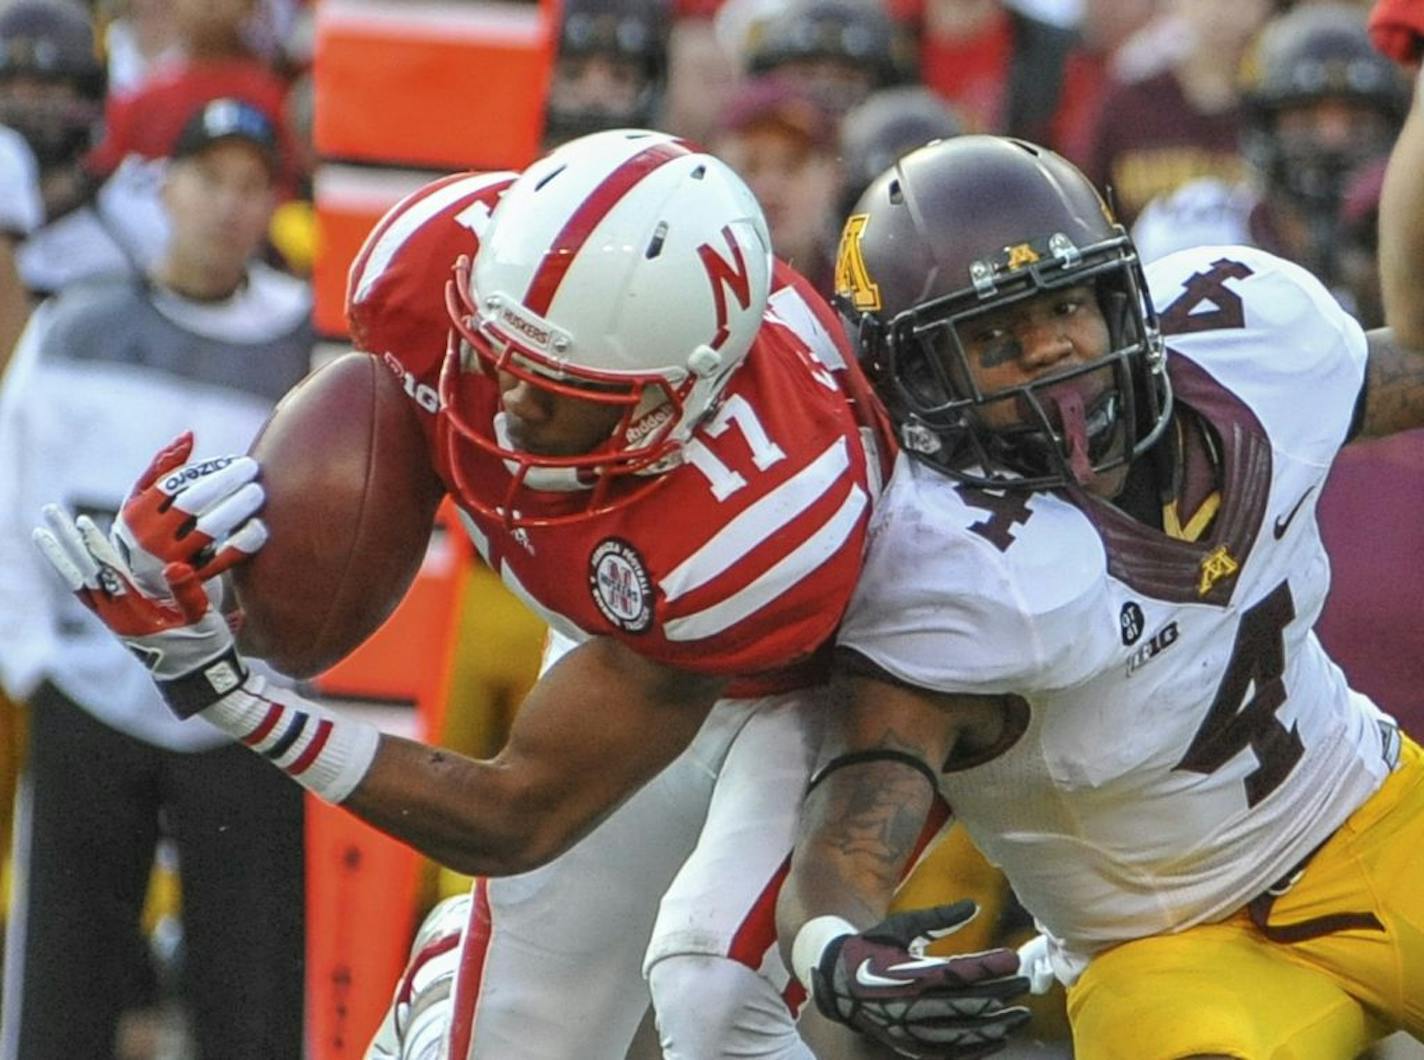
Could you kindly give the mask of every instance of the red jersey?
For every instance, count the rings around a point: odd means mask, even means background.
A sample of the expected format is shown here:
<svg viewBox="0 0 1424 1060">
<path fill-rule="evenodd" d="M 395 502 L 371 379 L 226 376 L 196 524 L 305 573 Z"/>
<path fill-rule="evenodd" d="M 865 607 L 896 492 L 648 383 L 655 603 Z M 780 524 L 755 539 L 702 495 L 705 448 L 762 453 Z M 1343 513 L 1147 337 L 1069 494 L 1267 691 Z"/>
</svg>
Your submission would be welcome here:
<svg viewBox="0 0 1424 1060">
<path fill-rule="evenodd" d="M 512 591 L 556 630 L 577 640 L 599 635 L 615 637 L 643 655 L 687 670 L 759 679 L 737 684 L 739 696 L 791 687 L 810 678 L 805 665 L 830 639 L 848 603 L 860 566 L 871 505 L 894 450 L 885 423 L 845 346 L 838 322 L 822 299 L 790 268 L 777 262 L 767 314 L 749 353 L 662 483 L 623 506 L 576 522 L 516 528 L 462 507 L 462 519 L 479 552 Z M 443 294 L 457 257 L 475 254 L 485 221 L 512 174 L 459 175 L 433 182 L 397 204 L 375 228 L 351 268 L 347 310 L 356 345 L 383 358 L 421 410 L 434 464 L 458 504 L 436 390 L 450 332 Z M 458 457 L 462 476 L 481 497 L 496 503 L 510 486 L 510 471 L 499 458 L 466 445 Z M 474 372 L 461 375 L 459 396 L 467 422 L 492 425 L 501 400 L 493 378 Z M 564 492 L 528 490 L 519 501 L 525 513 L 557 514 L 583 498 Z"/>
</svg>

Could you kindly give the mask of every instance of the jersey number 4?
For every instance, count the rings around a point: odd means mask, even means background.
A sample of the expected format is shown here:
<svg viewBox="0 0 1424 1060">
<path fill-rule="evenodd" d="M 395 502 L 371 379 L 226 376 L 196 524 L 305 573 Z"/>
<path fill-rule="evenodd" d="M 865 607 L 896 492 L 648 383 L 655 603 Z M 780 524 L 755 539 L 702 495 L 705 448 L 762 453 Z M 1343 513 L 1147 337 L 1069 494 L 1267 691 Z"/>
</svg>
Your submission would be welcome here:
<svg viewBox="0 0 1424 1060">
<path fill-rule="evenodd" d="M 1279 786 L 1303 755 L 1304 749 L 1296 727 L 1286 728 L 1275 714 L 1287 699 L 1283 678 L 1285 667 L 1284 628 L 1296 616 L 1288 582 L 1284 582 L 1243 614 L 1224 675 L 1206 717 L 1177 768 L 1209 775 L 1249 746 L 1257 758 L 1259 767 L 1244 778 L 1248 805 L 1254 807 Z"/>
</svg>

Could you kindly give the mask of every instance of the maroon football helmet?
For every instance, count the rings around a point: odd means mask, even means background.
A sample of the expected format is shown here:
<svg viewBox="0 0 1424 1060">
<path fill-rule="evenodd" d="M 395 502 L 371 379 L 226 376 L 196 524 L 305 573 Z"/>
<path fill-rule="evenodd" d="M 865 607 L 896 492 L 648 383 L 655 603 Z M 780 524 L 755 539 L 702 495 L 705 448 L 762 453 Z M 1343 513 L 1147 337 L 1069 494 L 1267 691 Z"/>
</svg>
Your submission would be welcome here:
<svg viewBox="0 0 1424 1060">
<path fill-rule="evenodd" d="M 929 144 L 905 156 L 867 188 L 845 224 L 836 273 L 837 302 L 856 336 L 863 365 L 890 411 L 907 452 L 972 486 L 1054 488 L 1084 478 L 1070 467 L 1070 451 L 1044 391 L 1089 373 L 1110 374 L 1112 381 L 1084 412 L 1090 470 L 1093 475 L 1131 461 L 1157 441 L 1170 414 L 1171 398 L 1160 332 L 1133 244 L 1085 176 L 1057 154 L 1024 141 L 992 136 L 962 136 Z M 1110 346 L 1101 357 L 1019 386 L 982 393 L 969 366 L 960 332 L 980 316 L 1052 291 L 1091 284 L 1108 325 Z M 1012 429 L 989 429 L 979 413 L 986 405 L 1013 399 L 1026 418 Z"/>
</svg>

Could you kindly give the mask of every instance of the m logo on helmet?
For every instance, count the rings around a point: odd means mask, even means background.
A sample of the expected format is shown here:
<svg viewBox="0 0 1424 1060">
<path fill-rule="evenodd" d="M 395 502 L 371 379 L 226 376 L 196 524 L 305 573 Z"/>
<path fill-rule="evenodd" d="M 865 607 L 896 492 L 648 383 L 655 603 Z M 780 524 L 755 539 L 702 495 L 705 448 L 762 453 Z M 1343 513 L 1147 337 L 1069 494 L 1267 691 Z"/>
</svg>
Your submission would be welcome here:
<svg viewBox="0 0 1424 1060">
<path fill-rule="evenodd" d="M 834 279 L 834 286 L 836 294 L 848 299 L 856 310 L 863 312 L 879 311 L 882 306 L 880 289 L 871 279 L 864 262 L 861 244 L 862 235 L 869 219 L 869 214 L 856 214 L 848 218 L 843 230 L 838 250 Z"/>
<path fill-rule="evenodd" d="M 1007 258 L 1007 268 L 1012 271 L 1040 261 L 1040 254 L 1028 243 L 1022 243 L 1011 247 L 1006 248 Z"/>
<path fill-rule="evenodd" d="M 733 261 L 729 262 L 708 244 L 702 244 L 697 247 L 697 252 L 707 274 L 714 293 L 717 331 L 709 345 L 715 350 L 720 349 L 729 334 L 728 315 L 725 288 L 730 288 L 743 310 L 747 310 L 751 305 L 750 275 L 741 249 L 733 236 L 730 227 L 724 226 L 720 232 L 731 250 Z"/>
</svg>

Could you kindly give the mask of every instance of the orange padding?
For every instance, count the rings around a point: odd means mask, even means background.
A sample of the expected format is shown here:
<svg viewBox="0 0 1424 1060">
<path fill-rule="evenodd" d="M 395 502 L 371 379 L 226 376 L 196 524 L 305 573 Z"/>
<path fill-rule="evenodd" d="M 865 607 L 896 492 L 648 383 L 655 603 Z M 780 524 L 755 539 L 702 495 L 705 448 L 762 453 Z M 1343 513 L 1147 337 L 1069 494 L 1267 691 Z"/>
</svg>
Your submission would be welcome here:
<svg viewBox="0 0 1424 1060">
<path fill-rule="evenodd" d="M 405 963 L 414 928 L 419 862 L 417 853 L 345 812 L 309 795 L 307 801 L 306 856 L 307 860 L 307 1055 L 310 1060 L 360 1060 L 388 1007 Z"/>
<path fill-rule="evenodd" d="M 319 166 L 315 174 L 314 191 L 319 249 L 314 262 L 313 277 L 315 305 L 314 320 L 318 332 L 324 336 L 344 338 L 348 333 L 344 302 L 349 268 L 371 230 L 386 212 L 408 194 L 417 190 L 433 178 L 429 172 L 393 169 L 376 169 L 327 163 Z"/>
<path fill-rule="evenodd" d="M 317 106 L 314 135 L 317 152 L 325 157 L 445 169 L 522 168 L 536 156 L 542 131 L 543 113 L 556 39 L 555 0 L 541 0 L 537 5 L 466 0 L 392 3 L 380 0 L 324 0 L 317 8 L 315 63 Z"/>
<path fill-rule="evenodd" d="M 307 805 L 307 1020 L 309 1060 L 359 1060 L 383 1016 L 404 963 L 414 927 L 420 860 L 414 851 L 342 810 L 309 797 Z M 314 681 L 320 692 L 339 711 L 365 717 L 388 733 L 423 739 L 441 730 L 458 625 L 459 590 L 474 558 L 466 534 L 455 523 L 447 501 L 414 584 L 390 618 L 349 657 Z"/>
</svg>

